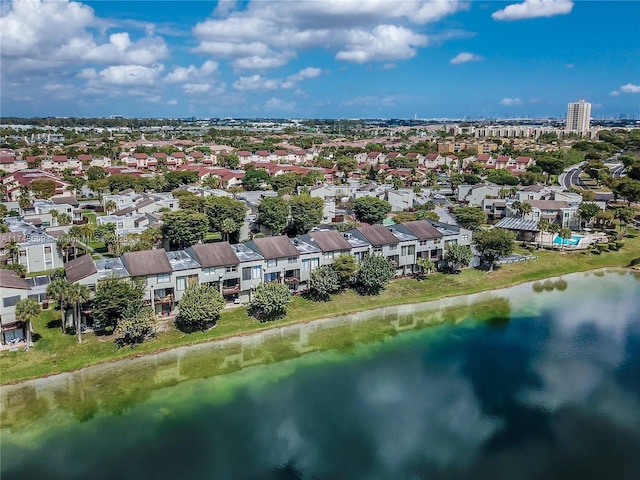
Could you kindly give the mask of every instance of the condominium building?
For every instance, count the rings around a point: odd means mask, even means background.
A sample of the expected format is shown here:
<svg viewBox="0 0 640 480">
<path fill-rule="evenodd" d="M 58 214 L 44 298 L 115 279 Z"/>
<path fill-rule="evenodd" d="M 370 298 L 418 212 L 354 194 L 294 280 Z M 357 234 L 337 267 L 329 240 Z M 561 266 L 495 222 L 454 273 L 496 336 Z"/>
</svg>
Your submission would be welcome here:
<svg viewBox="0 0 640 480">
<path fill-rule="evenodd" d="M 582 135 L 588 134 L 590 127 L 590 123 L 591 103 L 589 103 L 584 100 L 568 104 L 566 126 L 566 130 L 572 132 Z"/>
</svg>

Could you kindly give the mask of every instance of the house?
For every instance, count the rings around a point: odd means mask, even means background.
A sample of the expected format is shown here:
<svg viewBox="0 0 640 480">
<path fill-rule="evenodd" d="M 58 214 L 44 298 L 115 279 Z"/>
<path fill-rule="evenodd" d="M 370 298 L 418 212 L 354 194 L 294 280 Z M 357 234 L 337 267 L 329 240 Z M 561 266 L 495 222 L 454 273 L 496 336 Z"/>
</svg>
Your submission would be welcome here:
<svg viewBox="0 0 640 480">
<path fill-rule="evenodd" d="M 0 321 L 1 341 L 2 345 L 13 345 L 19 342 L 25 341 L 27 335 L 25 322 L 18 321 L 15 315 L 15 306 L 19 301 L 27 298 L 31 292 L 31 288 L 25 279 L 21 277 L 11 270 L 0 269 L 0 289 L 1 293 L 0 314 Z"/>
<path fill-rule="evenodd" d="M 300 285 L 300 272 L 301 266 L 300 253 L 289 238 L 281 235 L 272 237 L 256 238 L 245 243 L 247 247 L 253 250 L 264 258 L 263 278 L 263 282 L 267 283 L 275 281 L 286 283 L 293 291 L 297 291 Z"/>
<path fill-rule="evenodd" d="M 470 206 L 481 206 L 484 199 L 489 197 L 500 198 L 500 189 L 505 188 L 498 185 L 490 183 L 480 183 L 482 184 L 470 185 L 460 185 L 458 188 L 458 201 L 466 203 Z"/>
<path fill-rule="evenodd" d="M 11 231 L 6 233 L 0 233 L 0 253 L 6 260 L 10 259 L 9 245 L 15 242 L 18 246 L 17 261 L 25 267 L 27 273 L 46 271 L 63 267 L 63 259 L 60 251 L 57 247 L 56 239 L 43 231 L 43 230 L 21 220 L 12 220 L 7 222 Z"/>
<path fill-rule="evenodd" d="M 426 220 L 417 220 L 398 224 L 393 227 L 397 232 L 401 232 L 410 235 L 416 239 L 416 242 L 408 247 L 407 255 L 411 255 L 412 249 L 414 256 L 414 265 L 411 271 L 415 273 L 419 271 L 417 264 L 417 260 L 421 258 L 431 259 L 437 265 L 443 258 L 444 238 L 444 234 L 437 229 Z"/>
<path fill-rule="evenodd" d="M 175 304 L 175 277 L 173 274 L 173 269 L 166 252 L 163 248 L 143 251 L 129 252 L 122 255 L 121 259 L 124 267 L 127 271 L 132 279 L 140 279 L 145 286 L 145 291 L 146 303 L 150 305 L 156 314 L 167 315 L 172 311 Z"/>
<path fill-rule="evenodd" d="M 241 265 L 240 259 L 228 242 L 219 242 L 194 245 L 186 249 L 187 254 L 198 262 L 201 268 L 198 274 L 198 280 L 200 284 L 208 284 L 218 289 L 228 302 L 233 301 L 243 292 L 247 293 L 251 288 L 252 273 L 258 276 L 258 282 L 261 275 L 261 257 L 259 260 L 257 272 L 252 272 L 253 265 Z M 249 268 L 249 278 L 243 282 L 243 276 L 244 268 Z"/>
</svg>

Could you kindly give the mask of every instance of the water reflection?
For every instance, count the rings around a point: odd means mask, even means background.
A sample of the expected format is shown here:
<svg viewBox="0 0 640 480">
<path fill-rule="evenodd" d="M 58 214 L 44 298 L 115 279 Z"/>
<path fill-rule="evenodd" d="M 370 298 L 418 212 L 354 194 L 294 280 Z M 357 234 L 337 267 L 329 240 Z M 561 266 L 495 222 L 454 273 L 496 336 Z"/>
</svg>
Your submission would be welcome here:
<svg viewBox="0 0 640 480">
<path fill-rule="evenodd" d="M 533 295 L 529 284 L 499 294 L 478 296 L 429 306 L 404 307 L 327 322 L 284 328 L 258 336 L 177 351 L 50 380 L 34 381 L 2 392 L 2 423 L 14 431 L 3 430 L 2 478 L 167 478 L 274 479 L 303 478 L 338 479 L 471 478 L 566 479 L 639 478 L 640 419 L 640 285 L 624 275 L 569 275 L 565 292 L 554 289 Z M 489 318 L 494 309 L 504 321 L 494 324 L 476 321 Z"/>
</svg>

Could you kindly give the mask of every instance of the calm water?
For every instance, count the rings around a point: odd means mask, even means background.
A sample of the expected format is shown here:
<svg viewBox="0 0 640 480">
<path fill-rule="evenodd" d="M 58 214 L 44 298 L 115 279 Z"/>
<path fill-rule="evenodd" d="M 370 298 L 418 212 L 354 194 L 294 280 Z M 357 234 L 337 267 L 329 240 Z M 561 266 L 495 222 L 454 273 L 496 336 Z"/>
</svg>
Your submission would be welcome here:
<svg viewBox="0 0 640 480">
<path fill-rule="evenodd" d="M 290 328 L 213 345 L 175 351 L 2 389 L 0 408 L 2 422 L 1 479 L 313 479 L 640 479 L 640 278 L 624 271 L 573 275 L 483 295 L 425 305 L 388 308 L 380 312 Z"/>
</svg>

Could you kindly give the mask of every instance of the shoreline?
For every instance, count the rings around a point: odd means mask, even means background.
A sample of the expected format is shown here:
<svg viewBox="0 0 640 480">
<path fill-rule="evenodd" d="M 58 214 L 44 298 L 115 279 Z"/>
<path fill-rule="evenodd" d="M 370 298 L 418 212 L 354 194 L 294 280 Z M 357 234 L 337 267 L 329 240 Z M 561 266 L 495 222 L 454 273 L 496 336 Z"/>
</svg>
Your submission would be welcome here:
<svg viewBox="0 0 640 480">
<path fill-rule="evenodd" d="M 13 386 L 30 381 L 49 378 L 61 375 L 76 373 L 88 369 L 104 367 L 121 362 L 134 361 L 147 357 L 186 348 L 192 348 L 209 344 L 222 344 L 236 339 L 258 335 L 281 329 L 294 328 L 298 326 L 313 323 L 323 323 L 343 317 L 359 314 L 372 314 L 383 309 L 405 305 L 427 305 L 450 300 L 461 299 L 465 297 L 507 289 L 530 283 L 561 277 L 567 275 L 610 270 L 637 271 L 634 267 L 617 265 L 619 266 L 606 266 L 583 270 L 577 269 L 568 273 L 557 273 L 535 279 L 524 279 L 495 287 L 481 288 L 477 291 L 455 294 L 446 294 L 442 296 L 421 302 L 412 300 L 404 302 L 401 297 L 395 297 L 399 301 L 369 308 L 344 311 L 332 315 L 313 318 L 294 320 L 283 323 L 268 323 L 262 328 L 234 333 L 213 338 L 197 339 L 191 342 L 156 349 L 142 352 L 136 352 L 120 357 L 106 359 L 77 367 L 4 382 L 0 381 L 0 386 Z"/>
</svg>

